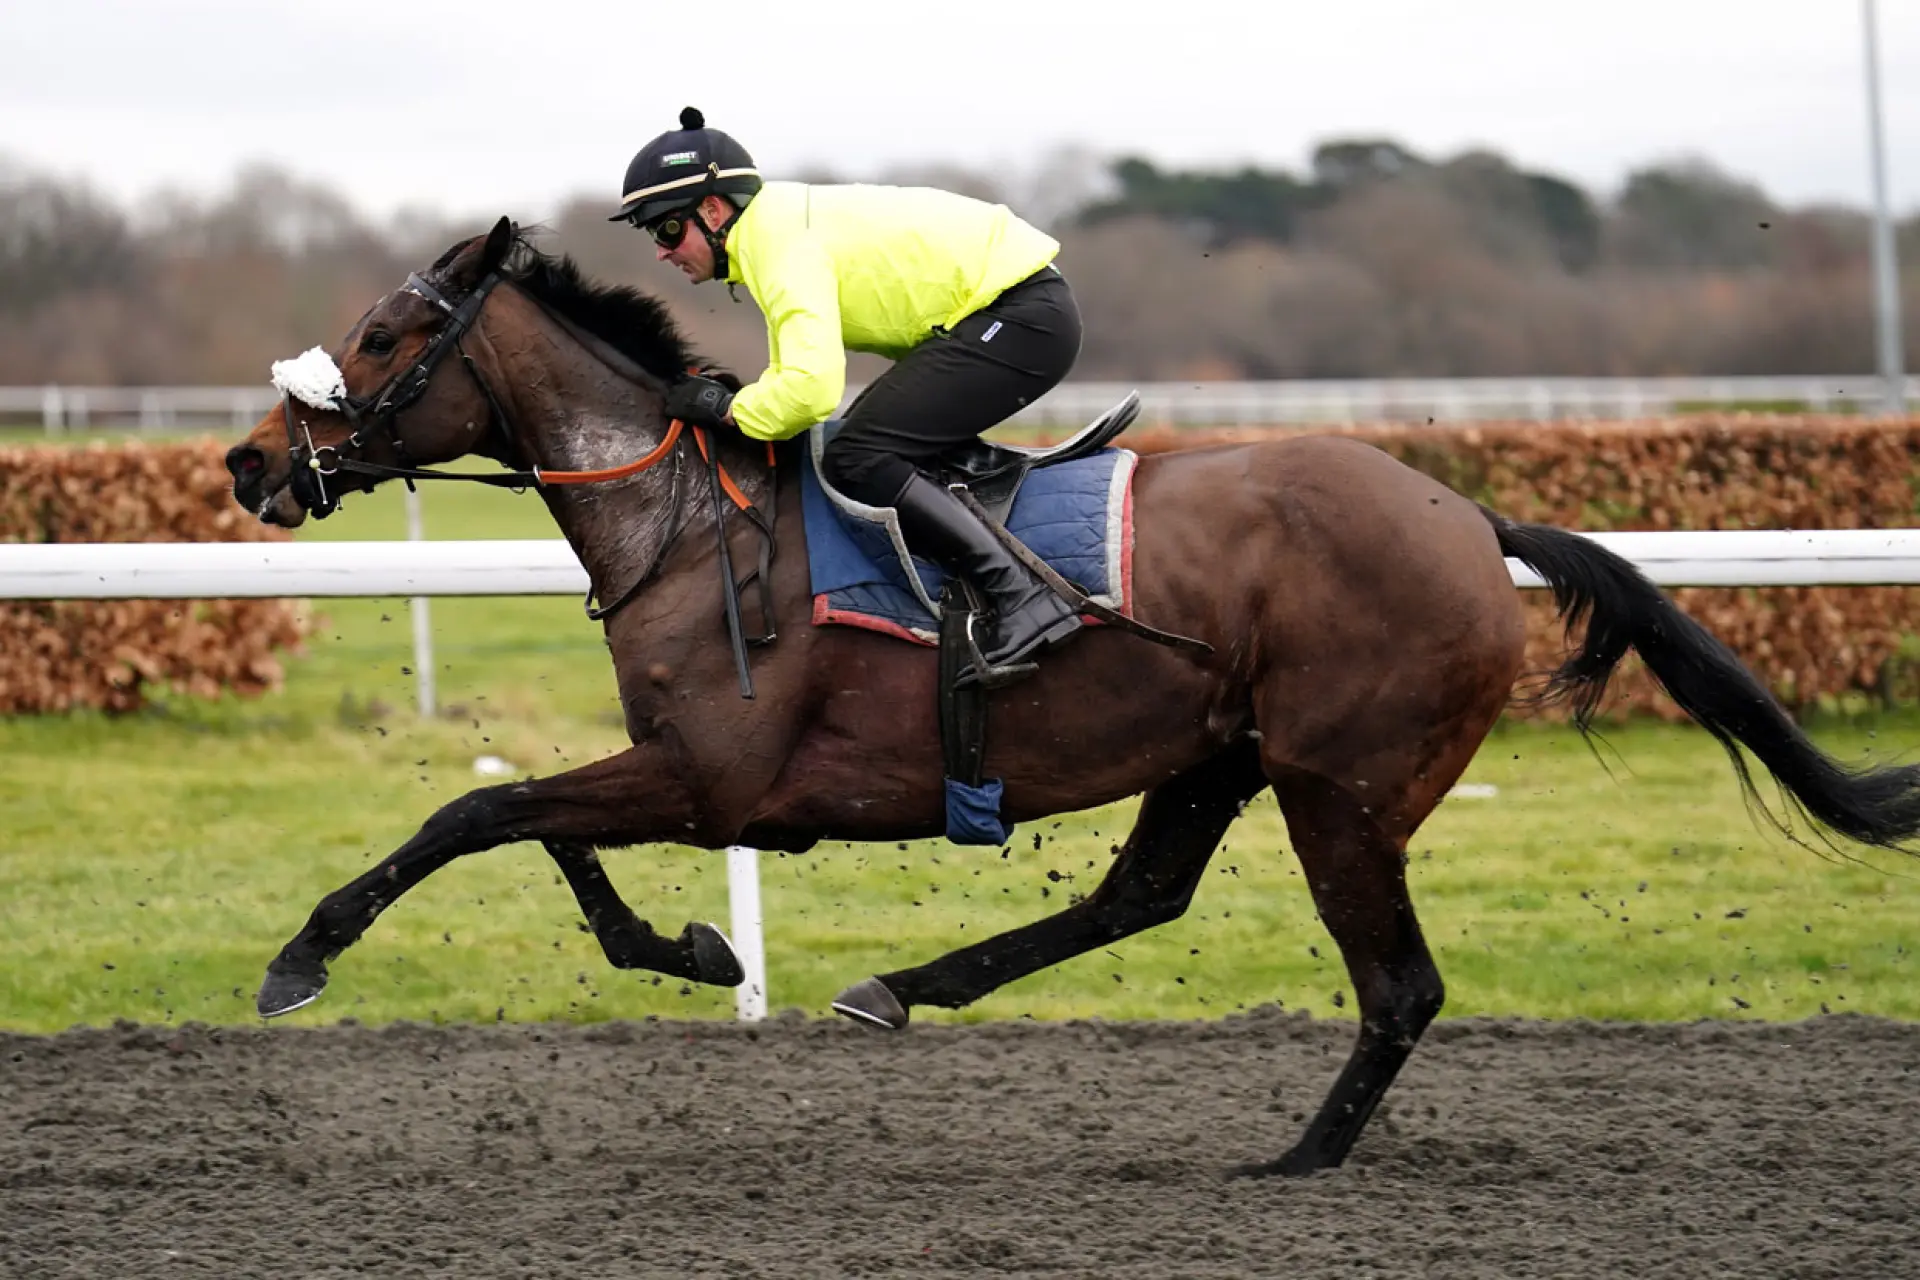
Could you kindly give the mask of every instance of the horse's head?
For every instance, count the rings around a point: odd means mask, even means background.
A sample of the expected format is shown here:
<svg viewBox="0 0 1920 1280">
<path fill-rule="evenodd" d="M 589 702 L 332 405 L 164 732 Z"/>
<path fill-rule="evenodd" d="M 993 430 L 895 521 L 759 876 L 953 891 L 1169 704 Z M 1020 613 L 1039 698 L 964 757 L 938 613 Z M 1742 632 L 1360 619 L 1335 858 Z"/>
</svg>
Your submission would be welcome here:
<svg viewBox="0 0 1920 1280">
<path fill-rule="evenodd" d="M 283 401 L 226 455 L 236 501 L 267 523 L 291 528 L 332 513 L 342 492 L 370 490 L 388 470 L 445 462 L 478 450 L 500 410 L 462 345 L 516 240 L 513 224 L 503 217 L 490 233 L 455 245 L 433 266 L 375 304 L 350 331 L 339 350 L 330 355 L 317 347 L 297 359 L 276 363 L 273 376 Z"/>
</svg>

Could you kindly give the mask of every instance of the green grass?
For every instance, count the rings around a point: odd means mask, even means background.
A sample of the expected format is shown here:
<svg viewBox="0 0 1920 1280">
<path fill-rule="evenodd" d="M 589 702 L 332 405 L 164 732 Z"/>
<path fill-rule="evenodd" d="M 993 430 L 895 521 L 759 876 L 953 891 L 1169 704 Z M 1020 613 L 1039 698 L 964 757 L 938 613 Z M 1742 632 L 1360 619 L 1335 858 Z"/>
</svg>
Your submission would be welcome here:
<svg viewBox="0 0 1920 1280">
<path fill-rule="evenodd" d="M 574 599 L 433 601 L 442 716 L 426 723 L 414 716 L 407 601 L 315 601 L 322 625 L 282 692 L 250 702 L 169 700 L 143 715 L 0 719 L 0 1028 L 37 1031 L 116 1020 L 246 1022 L 262 968 L 317 900 L 408 837 L 434 808 L 474 786 L 473 758 L 491 753 L 542 774 L 606 755 L 624 744 L 605 647 Z M 1874 854 L 1878 869 L 1827 859 L 1758 828 L 1742 807 L 1724 756 L 1696 729 L 1646 724 L 1611 731 L 1607 766 L 1565 727 L 1506 724 L 1488 742 L 1467 777 L 1499 795 L 1447 802 L 1414 841 L 1410 870 L 1417 907 L 1450 989 L 1447 1013 L 1623 1019 L 1796 1018 L 1828 1010 L 1920 1017 L 1908 947 L 1920 922 L 1920 862 Z M 732 994 L 610 970 L 541 849 L 518 844 L 459 861 L 407 896 L 334 964 L 330 992 L 297 1021 L 731 1016 Z M 1007 852 L 930 843 L 841 846 L 762 860 L 772 1005 L 817 1014 L 847 981 L 908 964 L 1058 909 L 1098 881 L 1136 806 L 1131 802 L 1022 827 Z M 1186 918 L 1016 984 L 952 1018 L 1203 1018 L 1276 1001 L 1323 1016 L 1353 1016 L 1344 969 L 1314 911 L 1270 798 L 1235 825 Z M 652 846 L 607 854 L 609 873 L 637 910 L 663 928 L 728 916 L 723 857 Z M 425 494 L 429 534 L 449 538 L 517 538 L 553 532 L 535 498 L 440 487 Z M 1920 716 L 1891 715 L 1816 725 L 1821 743 L 1848 758 L 1920 742 Z M 404 533 L 400 491 L 360 498 L 301 537 L 384 540 Z"/>
</svg>

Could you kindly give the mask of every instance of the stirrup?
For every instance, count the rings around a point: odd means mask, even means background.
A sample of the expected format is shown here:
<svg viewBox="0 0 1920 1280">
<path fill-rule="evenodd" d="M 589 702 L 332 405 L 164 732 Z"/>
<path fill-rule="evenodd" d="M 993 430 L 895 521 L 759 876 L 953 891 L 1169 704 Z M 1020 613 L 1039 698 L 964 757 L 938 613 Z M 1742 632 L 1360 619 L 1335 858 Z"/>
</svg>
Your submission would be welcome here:
<svg viewBox="0 0 1920 1280">
<path fill-rule="evenodd" d="M 971 664 L 959 673 L 954 682 L 954 688 L 964 688 L 976 685 L 988 690 L 1000 689 L 1016 683 L 1038 672 L 1038 663 L 1029 661 L 999 666 L 990 665 L 977 640 L 974 628 L 980 614 L 978 610 L 970 610 L 966 618 L 964 637 Z"/>
</svg>

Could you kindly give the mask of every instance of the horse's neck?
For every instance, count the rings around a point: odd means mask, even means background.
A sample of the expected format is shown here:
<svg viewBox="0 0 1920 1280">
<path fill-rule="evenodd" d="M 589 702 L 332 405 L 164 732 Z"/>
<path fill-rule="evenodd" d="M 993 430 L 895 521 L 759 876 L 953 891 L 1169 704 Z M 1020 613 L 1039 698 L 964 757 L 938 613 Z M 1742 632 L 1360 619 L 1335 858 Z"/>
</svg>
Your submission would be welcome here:
<svg viewBox="0 0 1920 1280">
<path fill-rule="evenodd" d="M 657 393 L 619 374 L 586 351 L 537 306 L 516 296 L 508 314 L 513 330 L 502 327 L 485 334 L 501 368 L 504 395 L 522 457 L 501 460 L 514 467 L 533 465 L 544 471 L 591 471 L 617 467 L 649 454 L 664 438 L 666 427 Z M 540 494 L 589 574 L 597 594 L 605 598 L 622 591 L 657 558 L 662 543 L 671 536 L 677 508 L 680 521 L 712 517 L 709 490 L 690 450 L 678 448 L 645 471 L 615 480 L 542 486 Z"/>
<path fill-rule="evenodd" d="M 560 325 L 540 307 L 515 295 L 510 317 L 517 330 L 486 334 L 502 372 L 518 443 L 528 456 L 505 461 L 512 466 L 534 465 L 545 471 L 589 471 L 618 467 L 650 453 L 667 434 L 658 394 L 585 349 L 570 326 Z M 711 482 L 700 454 L 685 437 L 673 452 L 645 471 L 616 480 L 543 486 L 540 494 L 587 571 L 601 604 L 610 603 L 659 560 L 678 530 L 711 530 L 714 511 Z M 773 494 L 763 454 L 737 441 L 729 441 L 722 457 L 750 501 L 771 510 Z M 712 540 L 679 533 L 674 554 L 703 555 Z M 538 331 L 529 341 L 525 326 Z"/>
</svg>

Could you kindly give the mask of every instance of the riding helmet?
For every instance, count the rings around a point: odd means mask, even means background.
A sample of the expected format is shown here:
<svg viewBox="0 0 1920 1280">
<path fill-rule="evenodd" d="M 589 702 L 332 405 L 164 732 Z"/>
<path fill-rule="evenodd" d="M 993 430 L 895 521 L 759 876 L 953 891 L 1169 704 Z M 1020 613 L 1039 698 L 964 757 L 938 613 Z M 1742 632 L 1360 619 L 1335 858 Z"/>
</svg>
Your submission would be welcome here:
<svg viewBox="0 0 1920 1280">
<path fill-rule="evenodd" d="M 730 196 L 736 205 L 744 206 L 763 185 L 757 169 L 747 150 L 725 132 L 707 128 L 701 111 L 689 106 L 680 115 L 680 128 L 657 136 L 635 155 L 626 170 L 620 209 L 609 221 L 630 221 L 640 226 L 666 214 L 691 207 L 708 194 Z"/>
</svg>

